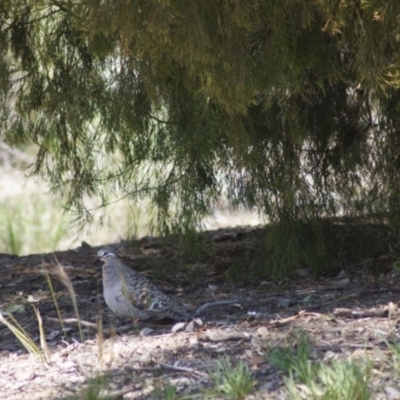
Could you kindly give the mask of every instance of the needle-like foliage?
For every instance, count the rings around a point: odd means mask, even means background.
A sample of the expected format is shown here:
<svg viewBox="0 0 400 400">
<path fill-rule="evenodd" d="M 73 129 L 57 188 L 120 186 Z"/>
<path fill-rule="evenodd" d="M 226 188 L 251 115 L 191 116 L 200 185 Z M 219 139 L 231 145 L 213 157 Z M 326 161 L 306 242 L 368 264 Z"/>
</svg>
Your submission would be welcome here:
<svg viewBox="0 0 400 400">
<path fill-rule="evenodd" d="M 266 1 L 186 0 L 133 1 L 67 0 L 8 1 L 0 0 L 0 138 L 12 145 L 33 141 L 39 150 L 31 172 L 46 177 L 54 189 L 65 194 L 67 208 L 75 210 L 79 217 L 89 217 L 84 202 L 85 195 L 99 195 L 105 205 L 113 195 L 127 196 L 136 202 L 146 199 L 154 209 L 154 227 L 163 232 L 185 232 L 195 229 L 223 194 L 231 204 L 258 210 L 270 220 L 283 222 L 288 239 L 292 221 L 308 221 L 331 216 L 382 213 L 399 226 L 400 199 L 400 3 L 396 0 L 379 1 L 331 0 Z"/>
</svg>

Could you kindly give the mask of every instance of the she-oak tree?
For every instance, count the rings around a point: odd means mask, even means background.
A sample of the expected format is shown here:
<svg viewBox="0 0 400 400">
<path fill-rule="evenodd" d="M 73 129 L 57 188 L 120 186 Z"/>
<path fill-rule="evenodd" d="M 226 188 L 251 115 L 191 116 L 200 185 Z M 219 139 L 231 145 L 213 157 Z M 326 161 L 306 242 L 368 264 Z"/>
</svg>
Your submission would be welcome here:
<svg viewBox="0 0 400 400">
<path fill-rule="evenodd" d="M 13 146 L 33 141 L 39 149 L 32 172 L 48 179 L 54 189 L 65 193 L 67 206 L 88 217 L 81 199 L 87 194 L 99 195 L 105 204 L 115 192 L 136 201 L 143 198 L 150 199 L 156 213 L 155 223 L 162 232 L 193 230 L 223 194 L 234 205 L 257 209 L 271 221 L 279 221 L 287 227 L 297 221 L 314 221 L 338 215 L 384 215 L 395 227 L 400 225 L 400 4 L 397 0 L 128 0 L 120 1 L 98 0 L 0 0 L 0 139 Z"/>
</svg>

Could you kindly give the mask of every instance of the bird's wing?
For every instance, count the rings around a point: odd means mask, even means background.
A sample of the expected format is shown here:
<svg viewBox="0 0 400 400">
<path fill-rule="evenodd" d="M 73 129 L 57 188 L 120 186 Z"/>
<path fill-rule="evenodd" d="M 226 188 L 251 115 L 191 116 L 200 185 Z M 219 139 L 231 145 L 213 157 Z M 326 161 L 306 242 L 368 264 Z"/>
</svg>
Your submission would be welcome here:
<svg viewBox="0 0 400 400">
<path fill-rule="evenodd" d="M 132 303 L 136 307 L 142 310 L 156 314 L 163 315 L 169 308 L 169 297 L 155 286 L 155 285 L 144 276 L 138 274 L 130 279 L 128 278 L 122 279 L 122 289 L 124 294 Z"/>
<path fill-rule="evenodd" d="M 186 309 L 163 292 L 146 277 L 124 266 L 116 269 L 117 270 L 121 283 L 123 293 L 135 307 L 146 312 L 153 314 L 154 316 L 167 317 L 174 319 L 189 318 L 189 314 Z"/>
</svg>

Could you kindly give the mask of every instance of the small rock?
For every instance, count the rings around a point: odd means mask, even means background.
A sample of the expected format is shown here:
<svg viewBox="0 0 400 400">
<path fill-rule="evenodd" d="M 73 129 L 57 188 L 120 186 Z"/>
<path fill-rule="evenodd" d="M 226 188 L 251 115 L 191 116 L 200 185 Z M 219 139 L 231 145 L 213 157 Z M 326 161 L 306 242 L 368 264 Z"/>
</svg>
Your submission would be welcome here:
<svg viewBox="0 0 400 400">
<path fill-rule="evenodd" d="M 145 337 L 145 336 L 149 336 L 150 334 L 154 332 L 153 328 L 145 327 L 140 331 L 139 335 Z"/>
<path fill-rule="evenodd" d="M 386 386 L 384 390 L 388 400 L 399 400 L 400 398 L 400 392 L 398 389 L 391 386 Z"/>
<path fill-rule="evenodd" d="M 285 299 L 281 299 L 278 303 L 278 307 L 287 308 L 289 307 L 291 302 L 290 299 L 284 298 Z"/>
<path fill-rule="evenodd" d="M 186 324 L 185 322 L 179 322 L 175 324 L 174 324 L 171 329 L 172 334 L 173 333 L 183 330 Z"/>
<path fill-rule="evenodd" d="M 337 358 L 336 352 L 335 354 L 333 351 L 328 350 L 325 354 L 324 356 L 324 360 L 332 360 Z"/>
<path fill-rule="evenodd" d="M 256 336 L 263 339 L 266 339 L 269 335 L 268 329 L 264 326 L 262 326 L 258 328 L 256 332 Z"/>
<path fill-rule="evenodd" d="M 193 321 L 196 325 L 200 327 L 203 326 L 203 322 L 201 318 L 194 318 Z"/>
<path fill-rule="evenodd" d="M 208 292 L 212 294 L 213 296 L 218 290 L 218 286 L 213 284 L 208 284 L 208 286 L 206 290 L 206 292 Z"/>
<path fill-rule="evenodd" d="M 190 321 L 186 326 L 185 328 L 185 332 L 193 332 L 194 330 L 195 325 L 194 321 Z"/>
<path fill-rule="evenodd" d="M 59 336 L 61 335 L 61 331 L 59 330 L 54 330 L 50 332 L 46 337 L 47 340 L 51 341 L 55 339 Z"/>
<path fill-rule="evenodd" d="M 35 378 L 35 373 L 30 369 L 20 369 L 15 372 L 14 376 L 17 381 L 20 381 L 31 380 Z"/>
<path fill-rule="evenodd" d="M 337 285 L 341 287 L 347 286 L 350 282 L 350 279 L 348 278 L 343 278 L 345 279 L 341 279 L 337 281 Z"/>
</svg>

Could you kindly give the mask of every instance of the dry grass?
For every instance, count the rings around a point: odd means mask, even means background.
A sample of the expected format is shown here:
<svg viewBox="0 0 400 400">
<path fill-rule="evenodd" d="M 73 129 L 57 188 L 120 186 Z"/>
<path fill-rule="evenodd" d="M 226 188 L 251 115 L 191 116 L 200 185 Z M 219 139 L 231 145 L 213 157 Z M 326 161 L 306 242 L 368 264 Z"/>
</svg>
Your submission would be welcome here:
<svg viewBox="0 0 400 400">
<path fill-rule="evenodd" d="M 138 204 L 134 207 L 125 199 L 107 207 L 104 219 L 101 223 L 100 212 L 95 216 L 93 225 L 84 230 L 78 230 L 77 226 L 73 225 L 71 216 L 63 212 L 62 201 L 61 197 L 50 193 L 45 183 L 26 178 L 22 172 L 3 165 L 0 169 L 0 252 L 11 253 L 21 255 L 49 252 L 77 247 L 83 240 L 94 247 L 106 243 L 118 242 L 123 239 L 141 238 L 149 233 L 146 226 L 150 218 L 146 203 Z M 228 226 L 247 225 L 255 225 L 261 222 L 256 213 L 232 211 L 224 207 L 215 210 L 214 216 L 206 219 L 205 223 L 206 229 L 214 229 Z M 96 198 L 86 200 L 92 209 L 99 205 Z"/>
<path fill-rule="evenodd" d="M 100 288 L 101 270 L 93 261 L 98 249 L 85 247 L 73 252 L 58 253 L 57 258 L 70 278 L 57 275 L 57 267 L 52 271 L 52 285 L 46 284 L 45 266 L 54 260 L 54 254 L 24 257 L 24 264 L 19 266 L 20 259 L 15 258 L 11 276 L 1 281 L 0 304 L 4 311 L 13 314 L 14 320 L 5 313 L 5 319 L 15 326 L 19 325 L 38 348 L 39 353 L 31 350 L 16 335 L 11 326 L 0 324 L 2 342 L 0 370 L 0 391 L 10 400 L 56 398 L 100 400 L 108 398 L 179 399 L 224 398 L 239 399 L 378 399 L 395 398 L 400 392 L 398 381 L 399 374 L 398 325 L 400 310 L 397 304 L 400 276 L 395 268 L 377 277 L 369 276 L 369 284 L 356 274 L 347 279 L 323 278 L 314 281 L 309 277 L 294 276 L 290 280 L 276 281 L 266 278 L 232 284 L 224 284 L 222 262 L 227 267 L 245 251 L 254 248 L 259 241 L 260 229 L 233 235 L 232 240 L 216 241 L 212 257 L 206 254 L 184 261 L 181 269 L 167 272 L 163 280 L 156 283 L 164 289 L 181 288 L 179 301 L 193 309 L 209 300 L 238 297 L 238 304 L 228 307 L 209 309 L 204 316 L 205 326 L 194 332 L 171 332 L 171 325 L 153 325 L 153 334 L 145 337 L 138 334 L 145 325 L 134 325 L 127 321 L 119 321 L 115 329 L 109 327 L 115 322 L 104 304 Z M 117 251 L 123 253 L 127 263 L 140 264 L 141 270 L 151 275 L 152 268 L 168 260 L 174 265 L 180 250 L 155 239 L 156 246 L 148 248 L 139 241 L 121 244 Z M 26 302 L 27 295 L 34 299 L 43 319 L 43 325 Z M 76 318 L 76 308 L 85 323 L 81 325 L 85 339 L 81 340 Z M 219 288 L 213 295 L 205 289 L 211 284 Z M 46 346 L 49 350 L 47 363 L 41 356 Z M 60 325 L 60 316 L 66 321 Z M 75 292 L 71 296 L 71 283 Z"/>
</svg>

